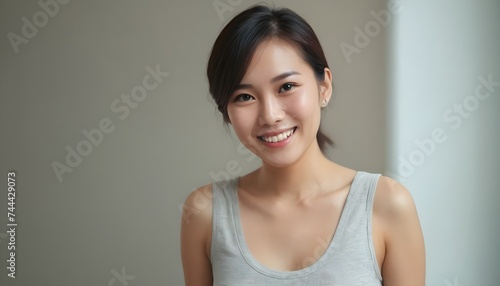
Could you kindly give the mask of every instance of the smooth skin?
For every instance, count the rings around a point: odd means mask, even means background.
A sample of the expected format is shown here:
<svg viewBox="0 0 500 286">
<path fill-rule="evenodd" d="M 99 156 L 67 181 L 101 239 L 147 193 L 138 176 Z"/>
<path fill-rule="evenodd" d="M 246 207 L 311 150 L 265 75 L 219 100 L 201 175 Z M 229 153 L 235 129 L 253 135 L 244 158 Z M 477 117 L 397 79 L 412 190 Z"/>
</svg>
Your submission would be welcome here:
<svg viewBox="0 0 500 286">
<path fill-rule="evenodd" d="M 301 269 L 310 265 L 320 258 L 334 234 L 339 218 L 356 171 L 336 164 L 323 155 L 315 138 L 321 118 L 321 106 L 324 99 L 329 101 L 332 93 L 332 73 L 325 67 L 325 78 L 321 83 L 317 80 L 311 68 L 301 57 L 294 47 L 281 40 L 271 39 L 259 45 L 239 88 L 232 96 L 228 105 L 228 114 L 235 133 L 244 145 L 262 159 L 262 167 L 240 178 L 238 184 L 238 194 L 241 222 L 246 242 L 252 255 L 263 265 L 274 270 L 289 271 Z M 405 187 L 389 177 L 381 176 L 376 188 L 372 217 L 372 234 L 378 266 L 381 270 L 384 286 L 425 286 L 425 250 L 423 236 L 414 201 Z M 181 253 L 186 286 L 212 285 L 212 272 L 210 258 L 212 219 L 211 184 L 193 190 L 186 200 L 181 227 Z M 258 136 L 268 132 L 293 128 L 297 128 L 288 144 L 280 148 L 270 148 L 264 145 Z"/>
</svg>

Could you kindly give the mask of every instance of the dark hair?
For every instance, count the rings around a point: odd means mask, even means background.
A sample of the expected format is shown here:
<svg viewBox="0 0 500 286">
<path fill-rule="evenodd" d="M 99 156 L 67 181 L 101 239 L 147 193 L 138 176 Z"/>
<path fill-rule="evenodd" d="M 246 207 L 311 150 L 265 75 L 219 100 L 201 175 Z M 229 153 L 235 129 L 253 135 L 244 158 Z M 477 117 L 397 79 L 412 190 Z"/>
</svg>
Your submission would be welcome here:
<svg viewBox="0 0 500 286">
<path fill-rule="evenodd" d="M 291 10 L 286 8 L 274 9 L 264 6 L 258 5 L 245 10 L 233 18 L 223 29 L 213 45 L 207 68 L 207 73 L 209 84 L 209 90 L 223 117 L 225 123 L 229 122 L 227 107 L 230 95 L 236 90 L 244 75 L 258 45 L 265 40 L 272 38 L 283 40 L 295 46 L 300 52 L 303 59 L 311 66 L 318 81 L 324 81 L 324 69 L 328 67 L 327 61 L 319 41 L 311 26 L 301 17 Z M 333 141 L 319 129 L 316 136 L 320 149 L 324 153 L 327 144 L 333 146 Z"/>
</svg>

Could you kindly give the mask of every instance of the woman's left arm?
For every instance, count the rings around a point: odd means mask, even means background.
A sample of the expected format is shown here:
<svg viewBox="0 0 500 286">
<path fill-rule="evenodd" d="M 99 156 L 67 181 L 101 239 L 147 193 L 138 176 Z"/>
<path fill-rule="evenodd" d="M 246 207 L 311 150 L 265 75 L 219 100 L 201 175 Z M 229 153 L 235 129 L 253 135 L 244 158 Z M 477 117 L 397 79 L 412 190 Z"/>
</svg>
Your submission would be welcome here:
<svg viewBox="0 0 500 286">
<path fill-rule="evenodd" d="M 381 176 L 377 188 L 374 203 L 374 215 L 381 224 L 384 239 L 385 249 L 385 254 L 382 266 L 383 286 L 421 286 L 425 285 L 425 249 L 423 235 L 414 201 L 410 193 L 403 185 L 388 177 Z"/>
</svg>

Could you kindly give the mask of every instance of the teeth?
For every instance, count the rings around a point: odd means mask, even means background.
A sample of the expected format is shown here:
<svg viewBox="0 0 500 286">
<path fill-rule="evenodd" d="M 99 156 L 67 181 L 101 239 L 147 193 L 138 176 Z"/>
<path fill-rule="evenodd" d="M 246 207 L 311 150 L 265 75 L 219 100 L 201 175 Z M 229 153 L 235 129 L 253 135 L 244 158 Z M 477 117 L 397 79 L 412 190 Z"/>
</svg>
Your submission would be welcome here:
<svg viewBox="0 0 500 286">
<path fill-rule="evenodd" d="M 292 134 L 294 133 L 295 128 L 294 128 L 279 134 L 275 136 L 265 137 L 266 136 L 261 136 L 260 138 L 267 142 L 271 142 L 274 143 L 279 142 L 287 138 Z"/>
</svg>

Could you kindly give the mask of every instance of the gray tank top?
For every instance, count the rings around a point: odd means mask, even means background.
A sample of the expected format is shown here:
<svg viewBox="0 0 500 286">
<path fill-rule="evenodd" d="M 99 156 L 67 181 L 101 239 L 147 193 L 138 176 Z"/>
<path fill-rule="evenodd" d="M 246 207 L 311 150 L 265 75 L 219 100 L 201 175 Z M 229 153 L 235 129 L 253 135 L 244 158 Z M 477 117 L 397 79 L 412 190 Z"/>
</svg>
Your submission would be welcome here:
<svg viewBox="0 0 500 286">
<path fill-rule="evenodd" d="M 371 232 L 371 223 L 373 202 L 375 190 L 380 174 L 374 174 L 358 171 L 352 183 L 335 232 L 324 254 L 311 265 L 303 269 L 292 271 L 281 271 L 271 269 L 261 264 L 251 254 L 245 241 L 240 220 L 237 192 L 238 178 L 212 183 L 213 218 L 212 227 L 211 259 L 213 276 L 213 285 L 244 286 L 268 285 L 307 286 L 350 286 L 354 285 L 373 286 L 381 286 L 382 277 L 376 259 Z"/>
</svg>

